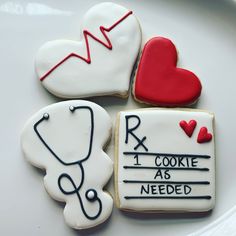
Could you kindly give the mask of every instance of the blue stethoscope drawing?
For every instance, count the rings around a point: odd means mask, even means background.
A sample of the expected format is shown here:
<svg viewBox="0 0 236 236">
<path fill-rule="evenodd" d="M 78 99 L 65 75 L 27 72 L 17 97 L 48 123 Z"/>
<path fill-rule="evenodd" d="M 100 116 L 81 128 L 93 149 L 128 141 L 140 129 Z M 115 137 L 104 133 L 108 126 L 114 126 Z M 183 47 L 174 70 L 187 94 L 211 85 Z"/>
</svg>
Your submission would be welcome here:
<svg viewBox="0 0 236 236">
<path fill-rule="evenodd" d="M 46 142 L 40 134 L 38 130 L 38 126 L 43 122 L 49 120 L 50 116 L 48 113 L 44 113 L 43 117 L 34 124 L 34 130 L 38 137 L 51 154 L 62 164 L 67 166 L 72 165 L 78 165 L 81 171 L 81 180 L 79 185 L 77 186 L 70 175 L 66 173 L 62 173 L 58 178 L 58 186 L 61 192 L 66 195 L 76 194 L 78 198 L 82 211 L 86 218 L 90 220 L 94 220 L 94 219 L 98 218 L 101 213 L 102 209 L 102 203 L 100 199 L 97 194 L 97 192 L 94 188 L 88 189 L 85 193 L 85 197 L 89 202 L 93 202 L 97 201 L 99 206 L 98 209 L 97 214 L 96 214 L 92 216 L 87 213 L 80 193 L 80 190 L 83 185 L 85 177 L 85 175 L 83 166 L 83 162 L 85 162 L 90 157 L 92 149 L 93 142 L 94 128 L 94 114 L 92 109 L 88 106 L 69 106 L 69 111 L 73 113 L 77 110 L 79 110 L 84 109 L 89 111 L 90 113 L 90 117 L 91 127 L 89 145 L 88 152 L 84 158 L 80 160 L 71 162 L 64 162 L 52 149 Z M 69 191 L 65 190 L 62 186 L 62 180 L 65 179 L 69 181 L 73 187 L 73 190 Z"/>
</svg>

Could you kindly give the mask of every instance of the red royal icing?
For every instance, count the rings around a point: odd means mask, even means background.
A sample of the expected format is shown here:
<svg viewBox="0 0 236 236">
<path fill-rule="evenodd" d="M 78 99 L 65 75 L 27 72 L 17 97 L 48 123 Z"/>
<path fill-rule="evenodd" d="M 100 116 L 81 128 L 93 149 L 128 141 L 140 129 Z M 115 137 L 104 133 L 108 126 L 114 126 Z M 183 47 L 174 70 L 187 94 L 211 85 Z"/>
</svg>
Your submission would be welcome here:
<svg viewBox="0 0 236 236">
<path fill-rule="evenodd" d="M 197 124 L 198 123 L 194 120 L 190 120 L 188 123 L 184 120 L 180 121 L 179 124 L 180 126 L 188 136 L 191 137 L 194 131 Z"/>
<path fill-rule="evenodd" d="M 123 21 L 130 15 L 132 14 L 132 11 L 129 12 L 117 21 L 111 26 L 109 27 L 100 26 L 100 30 L 105 39 L 105 42 L 104 42 L 88 31 L 86 30 L 83 31 L 83 33 L 86 45 L 87 55 L 88 56 L 84 57 L 72 52 L 67 56 L 64 58 L 53 67 L 39 79 L 42 81 L 56 69 L 62 64 L 66 61 L 71 57 L 76 57 L 84 61 L 88 64 L 92 63 L 91 62 L 90 50 L 88 38 L 89 36 L 96 41 L 101 44 L 105 47 L 110 50 L 112 49 L 112 44 L 109 38 L 106 33 L 106 32 L 110 32 L 113 29 L 119 24 Z"/>
<path fill-rule="evenodd" d="M 202 127 L 199 132 L 197 140 L 198 143 L 202 143 L 211 141 L 212 137 L 212 134 L 210 133 L 208 133 L 208 131 L 206 127 Z"/>
<path fill-rule="evenodd" d="M 134 94 L 137 99 L 152 104 L 156 104 L 156 105 L 172 107 L 190 104 L 194 102 L 201 94 L 201 84 L 196 75 L 189 71 L 181 68 L 176 68 L 177 58 L 177 52 L 173 43 L 168 39 L 160 37 L 155 37 L 148 41 L 144 47 L 138 68 L 134 88 Z"/>
</svg>

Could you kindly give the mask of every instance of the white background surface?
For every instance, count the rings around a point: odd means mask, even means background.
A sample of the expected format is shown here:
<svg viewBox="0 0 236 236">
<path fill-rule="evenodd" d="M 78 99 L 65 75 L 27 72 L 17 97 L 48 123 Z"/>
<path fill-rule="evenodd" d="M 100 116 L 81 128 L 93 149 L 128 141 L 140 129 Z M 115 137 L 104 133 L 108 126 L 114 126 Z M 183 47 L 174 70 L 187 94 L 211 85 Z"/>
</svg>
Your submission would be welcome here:
<svg viewBox="0 0 236 236">
<path fill-rule="evenodd" d="M 196 217 L 173 215 L 138 215 L 123 213 L 115 208 L 109 221 L 95 229 L 79 232 L 69 228 L 64 222 L 62 211 L 64 206 L 51 199 L 44 189 L 43 184 L 43 172 L 39 171 L 24 160 L 20 146 L 20 132 L 25 122 L 30 116 L 41 108 L 60 100 L 49 94 L 41 85 L 37 79 L 34 70 L 34 56 L 38 48 L 46 41 L 61 38 L 79 38 L 81 17 L 88 8 L 99 1 L 25 1 L 6 1 L 0 0 L 0 68 L 1 72 L 0 101 L 1 112 L 0 133 L 0 216 L 0 235 L 89 235 L 186 235 L 210 223 L 233 206 L 236 202 L 236 146 L 235 142 L 236 130 L 236 110 L 235 106 L 236 86 L 236 1 L 213 1 L 208 0 L 192 1 L 185 0 L 175 1 L 166 0 L 160 1 L 115 1 L 133 10 L 141 23 L 145 39 L 157 35 L 168 37 L 174 42 L 179 51 L 179 66 L 190 69 L 198 75 L 202 82 L 203 92 L 197 105 L 198 108 L 210 110 L 214 112 L 216 116 L 217 188 L 217 199 L 216 206 L 211 215 L 204 217 Z M 115 122 L 116 111 L 132 108 L 140 107 L 130 95 L 128 100 L 107 97 L 91 99 L 107 109 Z M 114 145 L 113 140 L 108 147 L 108 154 L 114 159 Z M 113 186 L 112 181 L 109 186 L 109 190 L 113 193 Z"/>
</svg>

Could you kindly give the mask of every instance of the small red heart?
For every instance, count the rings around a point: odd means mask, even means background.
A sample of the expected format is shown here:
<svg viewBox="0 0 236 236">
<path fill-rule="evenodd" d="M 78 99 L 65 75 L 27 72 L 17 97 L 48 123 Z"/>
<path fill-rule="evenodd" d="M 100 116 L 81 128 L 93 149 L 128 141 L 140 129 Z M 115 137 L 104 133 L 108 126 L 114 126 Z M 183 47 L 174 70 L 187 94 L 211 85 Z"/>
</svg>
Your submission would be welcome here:
<svg viewBox="0 0 236 236">
<path fill-rule="evenodd" d="M 176 67 L 177 61 L 177 52 L 174 44 L 168 39 L 160 37 L 155 37 L 148 41 L 144 47 L 138 68 L 134 88 L 134 95 L 137 100 L 156 105 L 172 107 L 181 106 L 194 103 L 198 98 L 200 96 L 202 87 L 200 81 L 194 73 L 184 69 Z"/>
<path fill-rule="evenodd" d="M 194 120 L 190 120 L 188 123 L 184 120 L 181 120 L 179 124 L 180 126 L 189 137 L 191 137 L 194 131 L 197 124 L 198 123 Z"/>
<path fill-rule="evenodd" d="M 198 143 L 202 143 L 211 141 L 212 137 L 212 134 L 210 133 L 208 133 L 208 131 L 206 127 L 202 127 L 199 132 L 197 140 Z"/>
</svg>

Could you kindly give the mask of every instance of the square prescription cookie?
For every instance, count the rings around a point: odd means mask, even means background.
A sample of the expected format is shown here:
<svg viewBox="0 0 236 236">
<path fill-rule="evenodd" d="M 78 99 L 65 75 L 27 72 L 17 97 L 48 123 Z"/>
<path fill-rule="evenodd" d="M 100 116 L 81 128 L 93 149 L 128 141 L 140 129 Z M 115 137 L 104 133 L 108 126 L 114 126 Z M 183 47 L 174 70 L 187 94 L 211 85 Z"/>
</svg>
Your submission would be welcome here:
<svg viewBox="0 0 236 236">
<path fill-rule="evenodd" d="M 133 211 L 160 212 L 164 211 L 168 212 L 203 212 L 211 210 L 214 206 L 215 202 L 215 158 L 214 135 L 214 115 L 206 111 L 191 109 L 142 109 L 130 111 L 123 111 L 118 114 L 116 134 L 115 182 L 116 196 L 116 205 L 123 210 Z"/>
</svg>

